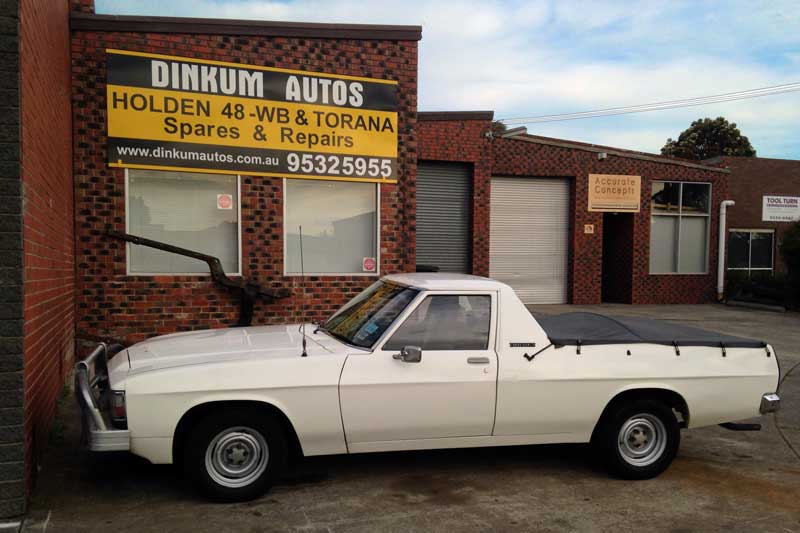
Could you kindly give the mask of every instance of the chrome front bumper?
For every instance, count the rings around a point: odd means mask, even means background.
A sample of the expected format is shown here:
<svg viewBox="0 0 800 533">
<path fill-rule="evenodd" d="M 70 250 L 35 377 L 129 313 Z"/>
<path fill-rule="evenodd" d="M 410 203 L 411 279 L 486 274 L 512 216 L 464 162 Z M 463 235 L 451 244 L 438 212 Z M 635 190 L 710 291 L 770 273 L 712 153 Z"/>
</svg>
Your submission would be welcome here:
<svg viewBox="0 0 800 533">
<path fill-rule="evenodd" d="M 81 412 L 82 430 L 82 443 L 92 451 L 104 452 L 111 451 L 126 451 L 130 449 L 130 434 L 128 430 L 115 429 L 112 425 L 105 406 L 106 412 L 99 406 L 104 403 L 102 394 L 109 388 L 107 364 L 108 357 L 114 353 L 105 343 L 100 343 L 87 358 L 75 365 L 74 373 L 75 395 Z"/>
<path fill-rule="evenodd" d="M 765 414 L 776 412 L 780 409 L 780 396 L 776 393 L 769 393 L 763 395 L 761 400 L 760 407 L 760 413 Z"/>
</svg>

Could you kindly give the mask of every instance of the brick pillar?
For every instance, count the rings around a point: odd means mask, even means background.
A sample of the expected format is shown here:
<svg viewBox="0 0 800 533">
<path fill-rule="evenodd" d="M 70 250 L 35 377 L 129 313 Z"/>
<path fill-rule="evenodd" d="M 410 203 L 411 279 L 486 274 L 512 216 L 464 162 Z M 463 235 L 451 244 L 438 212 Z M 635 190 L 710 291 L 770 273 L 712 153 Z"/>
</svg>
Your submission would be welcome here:
<svg viewBox="0 0 800 533">
<path fill-rule="evenodd" d="M 19 0 L 8 0 L 0 4 L 0 50 L 2 75 L 0 79 L 0 143 L 0 518 L 22 514 L 25 508 L 23 405 L 23 343 L 22 188 L 20 165 L 19 18 Z"/>
</svg>

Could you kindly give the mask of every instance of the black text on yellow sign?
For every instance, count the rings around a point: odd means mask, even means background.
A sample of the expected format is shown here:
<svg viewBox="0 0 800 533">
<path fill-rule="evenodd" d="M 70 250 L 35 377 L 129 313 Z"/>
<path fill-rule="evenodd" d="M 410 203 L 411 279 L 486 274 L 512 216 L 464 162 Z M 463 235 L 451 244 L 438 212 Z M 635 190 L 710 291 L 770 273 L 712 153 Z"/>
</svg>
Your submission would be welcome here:
<svg viewBox="0 0 800 533">
<path fill-rule="evenodd" d="M 303 177 L 389 182 L 396 182 L 397 132 L 397 111 L 386 109 L 396 106 L 383 81 L 337 86 L 329 79 L 316 80 L 329 92 L 309 90 L 309 74 L 274 69 L 242 77 L 245 82 L 255 79 L 262 84 L 243 85 L 247 90 L 233 91 L 235 76 L 223 73 L 221 80 L 228 79 L 228 85 L 220 81 L 204 85 L 189 78 L 185 90 L 173 90 L 173 86 L 181 88 L 181 69 L 173 69 L 177 75 L 170 78 L 170 68 L 163 56 L 122 54 L 119 61 L 110 60 L 116 55 L 110 53 L 107 92 L 109 159 L 110 165 L 143 168 L 183 168 L 195 171 L 227 171 L 274 176 Z M 173 64 L 198 67 L 185 58 L 173 58 L 182 62 Z M 236 71 L 264 68 L 236 65 Z M 214 61 L 212 66 L 216 76 L 222 67 Z M 114 72 L 116 68 L 127 67 L 124 73 Z M 277 99 L 258 98 L 265 93 Z M 376 98 L 370 109 L 370 94 Z M 194 69 L 198 73 L 209 71 Z"/>
</svg>

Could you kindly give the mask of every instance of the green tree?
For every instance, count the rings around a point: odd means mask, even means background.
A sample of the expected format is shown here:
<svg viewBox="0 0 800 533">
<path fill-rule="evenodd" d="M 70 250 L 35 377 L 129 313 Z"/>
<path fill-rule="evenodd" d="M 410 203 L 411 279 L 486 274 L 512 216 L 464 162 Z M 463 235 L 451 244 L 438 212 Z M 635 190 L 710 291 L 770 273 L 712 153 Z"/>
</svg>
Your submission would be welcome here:
<svg viewBox="0 0 800 533">
<path fill-rule="evenodd" d="M 756 156 L 756 151 L 750 143 L 747 137 L 743 136 L 735 123 L 731 123 L 721 116 L 715 119 L 706 118 L 696 120 L 674 140 L 669 138 L 661 151 L 662 155 L 677 157 L 695 160 L 703 160 L 719 156 L 743 156 L 752 157 Z"/>
</svg>

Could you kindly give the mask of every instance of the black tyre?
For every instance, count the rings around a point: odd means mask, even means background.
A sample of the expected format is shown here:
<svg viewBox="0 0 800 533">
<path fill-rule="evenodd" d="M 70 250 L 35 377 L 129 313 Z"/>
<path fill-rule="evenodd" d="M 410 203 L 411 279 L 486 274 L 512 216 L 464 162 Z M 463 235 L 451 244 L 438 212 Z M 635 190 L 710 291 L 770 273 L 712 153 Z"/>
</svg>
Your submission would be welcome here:
<svg viewBox="0 0 800 533">
<path fill-rule="evenodd" d="M 287 460 L 287 446 L 284 432 L 277 420 L 269 414 L 253 410 L 226 410 L 213 411 L 192 428 L 185 442 L 184 455 L 184 469 L 186 474 L 207 497 L 215 501 L 226 502 L 235 502 L 251 500 L 263 494 L 283 471 Z"/>
<path fill-rule="evenodd" d="M 593 441 L 599 456 L 611 474 L 621 478 L 635 480 L 653 478 L 669 467 L 677 453 L 680 441 L 680 428 L 675 415 L 670 407 L 658 401 L 642 399 L 626 403 L 621 402 L 614 406 L 603 416 Z"/>
</svg>

